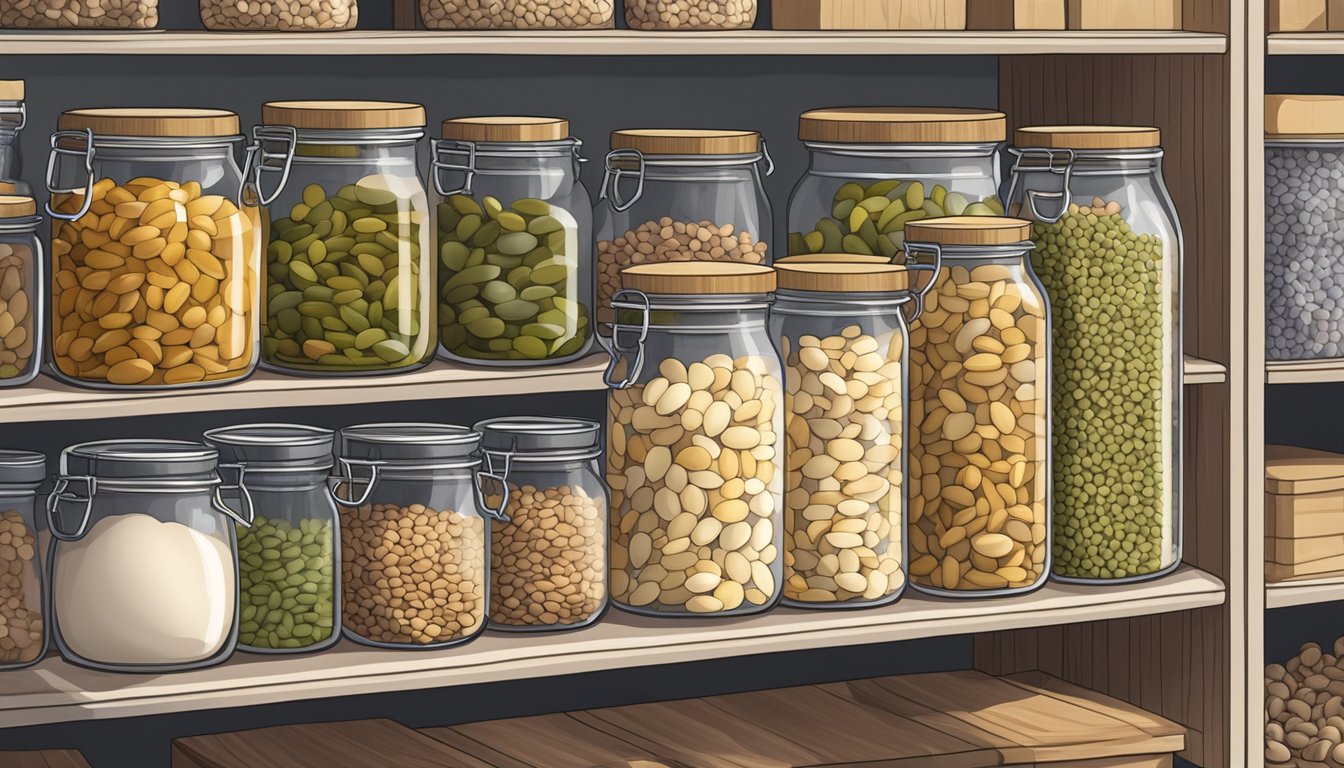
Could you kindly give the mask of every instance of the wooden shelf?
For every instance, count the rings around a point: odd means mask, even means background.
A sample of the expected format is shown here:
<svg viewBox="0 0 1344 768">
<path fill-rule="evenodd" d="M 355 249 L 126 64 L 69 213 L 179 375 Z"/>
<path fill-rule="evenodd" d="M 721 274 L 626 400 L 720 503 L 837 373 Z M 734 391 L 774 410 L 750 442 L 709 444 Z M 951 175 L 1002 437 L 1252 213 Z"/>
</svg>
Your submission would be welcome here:
<svg viewBox="0 0 1344 768">
<path fill-rule="evenodd" d="M 26 386 L 0 391 L 0 423 L 95 419 L 192 412 L 445 399 L 603 389 L 602 373 L 608 362 L 607 354 L 599 354 L 559 366 L 523 368 L 487 368 L 456 365 L 438 361 L 414 373 L 381 377 L 302 378 L 260 371 L 243 382 L 212 388 L 142 392 L 95 391 L 73 387 L 44 376 Z"/>
<path fill-rule="evenodd" d="M 1311 33 L 1273 33 L 1268 35 L 1267 53 L 1271 55 L 1329 55 L 1344 54 L 1344 32 L 1313 32 Z"/>
<path fill-rule="evenodd" d="M 637 32 L 628 30 L 453 32 L 373 30 L 329 33 L 221 33 L 194 31 L 113 32 L 0 32 L 0 54 L 33 55 L 76 55 L 99 54 L 136 55 L 422 55 L 445 54 L 582 55 L 994 55 L 1057 54 L 1221 54 L 1227 51 L 1227 38 L 1219 34 L 1165 31 L 956 31 L 803 32 L 764 30 L 729 32 Z"/>
<path fill-rule="evenodd" d="M 1333 576 L 1323 578 L 1298 580 L 1266 584 L 1266 608 L 1272 609 L 1344 600 L 1344 576 Z"/>
<path fill-rule="evenodd" d="M 1227 381 L 1227 368 L 1223 364 L 1186 355 L 1184 361 L 1183 383 L 1189 385 L 1223 383 Z"/>
<path fill-rule="evenodd" d="M 1335 359 L 1302 361 L 1267 361 L 1265 365 L 1267 384 L 1292 384 L 1337 382 L 1344 381 L 1344 359 L 1336 358 Z"/>
<path fill-rule="evenodd" d="M 421 689 L 695 661 L 754 654 L 845 646 L 1152 615 L 1222 605 L 1226 590 L 1221 580 L 1193 568 L 1184 567 L 1164 579 L 1104 588 L 1051 584 L 1031 594 L 1011 599 L 941 600 L 910 594 L 891 607 L 839 612 L 778 609 L 759 616 L 733 620 L 681 620 L 636 617 L 613 610 L 599 624 L 585 630 L 551 635 L 488 635 L 466 646 L 442 651 L 390 651 L 366 648 L 346 641 L 324 653 L 288 658 L 236 654 L 228 663 L 214 668 L 156 676 L 123 675 L 89 671 L 51 657 L 32 669 L 0 674 L 0 728 L 79 720 L 125 717 L 351 695 Z"/>
</svg>

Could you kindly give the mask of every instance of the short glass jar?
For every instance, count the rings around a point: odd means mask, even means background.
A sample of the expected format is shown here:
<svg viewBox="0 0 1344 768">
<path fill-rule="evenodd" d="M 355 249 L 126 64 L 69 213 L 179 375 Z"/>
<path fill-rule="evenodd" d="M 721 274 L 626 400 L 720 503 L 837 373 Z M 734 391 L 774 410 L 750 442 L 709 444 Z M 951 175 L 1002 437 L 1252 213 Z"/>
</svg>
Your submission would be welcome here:
<svg viewBox="0 0 1344 768">
<path fill-rule="evenodd" d="M 674 261 L 725 261 L 759 265 L 768 262 L 767 243 L 772 234 L 772 215 L 761 177 L 771 175 L 774 167 L 760 133 L 750 131 L 711 130 L 634 129 L 613 131 L 602 187 L 594 212 L 598 293 L 598 322 L 611 323 L 610 300 L 620 285 L 620 270 L 638 264 Z"/>
<path fill-rule="evenodd" d="M 771 311 L 772 334 L 779 339 L 785 369 L 786 452 L 784 605 L 812 608 L 869 607 L 897 600 L 905 589 L 905 481 L 907 473 L 908 323 L 918 316 L 918 294 L 912 288 L 912 272 L 903 266 L 832 262 L 776 264 L 778 287 Z"/>
<path fill-rule="evenodd" d="M 475 29 L 608 29 L 614 26 L 614 0 L 477 0 L 419 0 L 420 15 L 427 28 L 438 30 Z"/>
<path fill-rule="evenodd" d="M 535 417 L 502 417 L 479 422 L 473 428 L 482 434 L 482 453 L 490 470 L 508 476 L 507 493 L 502 495 L 496 482 L 485 489 L 490 507 L 503 507 L 504 519 L 492 521 L 491 550 L 490 629 L 505 631 L 541 631 L 580 628 L 596 622 L 607 609 L 608 525 L 607 494 L 595 462 L 601 454 L 600 423 L 583 419 Z"/>
<path fill-rule="evenodd" d="M 333 433 L 327 429 L 291 424 L 253 424 L 213 429 L 203 435 L 204 442 L 219 451 L 221 472 L 232 476 L 222 496 L 252 510 L 251 526 L 237 526 L 241 605 L 238 649 L 249 652 L 279 654 L 310 652 L 330 647 L 339 639 L 340 613 L 340 585 L 335 572 L 340 559 L 337 510 L 327 482 L 333 463 Z"/>
<path fill-rule="evenodd" d="M 154 29 L 158 24 L 158 0 L 86 0 L 82 2 L 67 0 L 0 0 L 0 28 L 23 29 L 107 29 L 140 30 Z"/>
<path fill-rule="evenodd" d="M 916 590 L 941 596 L 978 597 L 1025 593 L 1044 584 L 1050 570 L 1050 406 L 1050 313 L 1045 294 L 1027 259 L 1033 248 L 1029 222 L 999 217 L 952 217 L 907 223 L 905 231 L 908 257 L 935 256 L 940 266 L 910 337 L 910 424 L 920 426 L 912 430 L 909 460 L 909 577 Z"/>
<path fill-rule="evenodd" d="M 613 357 L 604 379 L 609 384 L 607 473 L 611 512 L 610 587 L 613 601 L 624 610 L 652 616 L 746 615 L 767 610 L 778 601 L 783 585 L 784 396 L 782 366 L 766 322 L 776 274 L 769 267 L 718 262 L 632 266 L 622 273 L 623 288 L 615 297 L 616 322 L 608 346 Z"/>
<path fill-rule="evenodd" d="M 265 31 L 298 32 L 350 30 L 357 27 L 359 13 L 358 0 L 271 0 L 249 3 L 236 0 L 200 0 L 200 17 L 206 29 L 214 31 Z"/>
<path fill-rule="evenodd" d="M 487 518 L 500 519 L 498 510 L 488 507 L 482 494 L 481 479 L 507 484 L 507 477 L 480 472 L 479 433 L 463 427 L 438 424 L 367 424 L 340 429 L 337 442 L 338 467 L 334 482 L 337 501 L 342 507 L 341 542 L 343 599 L 342 621 L 345 636 L 358 643 L 385 648 L 439 648 L 471 641 L 485 628 L 487 617 L 489 554 Z"/>
<path fill-rule="evenodd" d="M 238 574 L 235 526 L 249 524 L 250 511 L 235 512 L 221 499 L 216 450 L 199 443 L 164 440 L 117 440 L 74 445 L 62 451 L 55 487 L 47 503 L 48 526 L 54 539 L 49 556 L 52 632 L 58 648 L 67 662 L 107 671 L 156 673 L 205 667 L 221 663 L 233 653 L 238 635 Z"/>
<path fill-rule="evenodd" d="M 627 0 L 624 4 L 624 15 L 628 27 L 635 30 L 672 31 L 704 31 L 750 29 L 755 24 L 758 8 L 757 0 L 691 0 L 680 2 L 672 0 Z"/>
<path fill-rule="evenodd" d="M 1018 129 L 1015 134 L 1013 181 L 1006 202 L 1033 223 L 1032 267 L 1046 291 L 1052 315 L 1053 576 L 1058 581 L 1121 583 L 1167 574 L 1181 565 L 1181 484 L 1183 368 L 1181 289 L 1182 236 L 1177 214 L 1164 184 L 1159 130 L 1151 127 L 1099 126 L 1043 126 Z"/>
<path fill-rule="evenodd" d="M 31 187 L 21 179 L 23 168 L 19 142 L 20 134 L 26 124 L 25 80 L 0 80 L 0 181 L 12 184 L 13 188 L 6 189 L 0 183 L 0 194 L 31 196 Z"/>
<path fill-rule="evenodd" d="M 439 350 L 448 359 L 484 365 L 535 365 L 567 362 L 587 354 L 591 346 L 590 318 L 593 294 L 591 201 L 579 178 L 581 141 L 570 137 L 568 120 L 537 117 L 476 117 L 447 120 L 442 123 L 442 139 L 434 142 L 433 184 L 438 195 L 436 211 L 439 263 Z"/>
<path fill-rule="evenodd" d="M 44 259 L 41 243 L 36 231 L 41 221 L 33 198 L 0 195 L 0 388 L 21 385 L 33 380 L 39 371 L 44 341 L 42 315 Z"/>
<path fill-rule="evenodd" d="M 49 646 L 45 615 L 46 593 L 42 553 L 44 546 L 37 519 L 37 492 L 46 478 L 45 455 L 36 452 L 0 450 L 0 626 L 6 630 L 0 638 L 0 671 L 24 668 L 40 662 Z"/>
<path fill-rule="evenodd" d="M 413 370 L 431 362 L 435 348 L 434 281 L 427 195 L 418 174 L 417 148 L 424 135 L 425 109 L 418 104 L 356 101 L 296 101 L 263 104 L 263 125 L 254 129 L 254 159 L 249 176 L 268 212 L 269 226 L 262 326 L 262 366 L 278 371 L 316 375 L 383 374 Z"/>
<path fill-rule="evenodd" d="M 1006 137 L 1006 115 L 990 110 L 942 108 L 859 107 L 812 110 L 800 116 L 799 137 L 809 150 L 809 167 L 790 195 L 787 251 L 789 255 L 840 252 L 894 258 L 903 247 L 905 223 L 919 219 L 963 215 L 1003 215 L 1004 209 L 997 196 L 999 184 L 999 147 Z"/>
<path fill-rule="evenodd" d="M 53 137 L 47 180 L 52 224 L 52 368 L 58 377 L 73 384 L 106 389 L 204 386 L 247 377 L 256 365 L 256 321 L 260 231 L 258 210 L 243 197 L 242 176 L 233 155 L 241 140 L 237 115 L 219 109 L 78 109 L 62 113 Z"/>
</svg>

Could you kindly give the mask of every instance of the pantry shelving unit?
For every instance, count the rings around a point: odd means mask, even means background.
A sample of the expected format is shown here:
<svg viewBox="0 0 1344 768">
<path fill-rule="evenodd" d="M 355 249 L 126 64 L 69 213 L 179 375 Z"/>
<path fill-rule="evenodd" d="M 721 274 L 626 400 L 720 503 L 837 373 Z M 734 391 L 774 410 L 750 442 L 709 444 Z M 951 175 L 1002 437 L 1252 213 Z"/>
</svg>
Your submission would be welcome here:
<svg viewBox="0 0 1344 768">
<path fill-rule="evenodd" d="M 0 32 L 0 76 L 28 80 L 30 121 L 23 143 L 31 182 L 41 177 L 48 134 L 62 108 L 116 104 L 221 106 L 256 121 L 258 102 L 274 98 L 385 98 L 427 102 L 432 120 L 448 115 L 528 112 L 569 116 L 591 159 L 600 157 L 606 131 L 638 123 L 761 128 L 781 171 L 767 184 L 781 232 L 789 185 L 801 172 L 805 155 L 792 137 L 797 113 L 809 107 L 889 102 L 999 107 L 1013 126 L 1047 123 L 1154 124 L 1163 130 L 1166 176 L 1185 230 L 1185 563 L 1163 579 L 1098 589 L 1051 584 L 1030 595 L 1004 600 L 948 601 L 909 595 L 893 606 L 873 610 L 813 613 L 786 610 L 735 620 L 677 622 L 635 618 L 613 611 L 593 629 L 552 636 L 488 636 L 459 649 L 407 654 L 365 649 L 344 642 L 331 652 L 285 659 L 238 656 L 219 668 L 144 678 L 89 672 L 50 658 L 31 670 L 0 676 L 0 743 L 56 747 L 55 738 L 115 717 L 176 717 L 203 710 L 194 727 L 219 731 L 218 711 L 264 704 L 486 684 L 682 664 L 902 641 L 973 636 L 966 665 L 999 675 L 1040 671 L 1127 701 L 1187 726 L 1186 760 L 1205 768 L 1243 766 L 1261 750 L 1258 707 L 1264 595 L 1257 520 L 1264 366 L 1257 264 L 1258 203 L 1264 9 L 1260 0 L 1185 0 L 1184 32 L 744 32 L 652 34 L 625 31 L 457 33 L 373 29 L 325 35 L 213 34 L 195 30 L 131 33 Z M 604 356 L 549 369 L 468 369 L 439 362 L 420 372 L 387 379 L 287 378 L 265 373 L 223 388 L 154 394 L 86 392 L 43 378 L 26 388 L 0 391 L 0 445 L 42 429 L 70 440 L 114 437 L 146 415 L 219 426 L 237 411 L 302 421 L 307 413 L 341 414 L 346 424 L 363 420 L 369 407 L 411 418 L 472 421 L 476 403 L 507 401 L 523 413 L 547 412 L 553 398 L 573 415 L 599 416 Z"/>
</svg>

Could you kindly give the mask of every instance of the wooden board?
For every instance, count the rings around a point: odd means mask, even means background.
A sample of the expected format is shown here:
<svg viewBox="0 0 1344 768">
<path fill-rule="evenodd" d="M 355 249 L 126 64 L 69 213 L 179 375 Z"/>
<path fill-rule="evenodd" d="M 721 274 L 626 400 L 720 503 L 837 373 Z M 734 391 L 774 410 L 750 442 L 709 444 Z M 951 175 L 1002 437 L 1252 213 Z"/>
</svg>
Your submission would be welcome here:
<svg viewBox="0 0 1344 768">
<path fill-rule="evenodd" d="M 1265 494 L 1265 536 L 1271 538 L 1302 538 L 1344 534 L 1344 493 L 1331 491 L 1326 493 L 1291 496 Z"/>
<path fill-rule="evenodd" d="M 491 768 L 486 764 L 443 743 L 389 720 L 368 720 L 284 726 L 176 739 L 172 743 L 172 768 L 256 768 L 260 766 L 283 766 L 290 768 L 390 768 Z"/>
<path fill-rule="evenodd" d="M 498 768 L 589 768 L 612 765 L 646 768 L 684 768 L 683 764 L 607 734 L 567 714 L 553 714 L 438 728 L 422 729 L 423 733 Z"/>
<path fill-rule="evenodd" d="M 0 751 L 0 765 L 4 768 L 89 768 L 89 764 L 81 753 L 76 750 L 37 750 L 33 751 Z"/>
<path fill-rule="evenodd" d="M 968 0 L 967 13 L 968 29 L 1012 30 L 1066 30 L 1065 15 L 1065 0 Z"/>
<path fill-rule="evenodd" d="M 1282 565 L 1307 565 L 1315 561 L 1344 557 L 1344 534 L 1302 538 L 1276 538 L 1267 536 L 1265 540 L 1266 557 L 1269 562 Z"/>
<path fill-rule="evenodd" d="M 1312 494 L 1338 490 L 1344 495 L 1344 455 L 1336 453 L 1301 447 L 1280 445 L 1266 445 L 1265 450 L 1265 492 L 1272 494 Z"/>
<path fill-rule="evenodd" d="M 1328 29 L 1334 31 L 1344 30 L 1344 0 L 1327 0 L 1326 20 Z"/>
<path fill-rule="evenodd" d="M 1315 578 L 1344 571 L 1344 555 L 1340 555 L 1309 562 L 1293 564 L 1282 564 L 1271 562 L 1265 562 L 1265 577 L 1268 582 L 1277 582 L 1296 578 L 1311 577 Z"/>
<path fill-rule="evenodd" d="M 1327 29 L 1327 0 L 1268 0 L 1268 27 L 1271 32 L 1288 32 L 1323 31 Z"/>
<path fill-rule="evenodd" d="M 1181 0 L 1068 0 L 1067 17 L 1069 29 L 1157 29 L 1172 30 L 1181 28 L 1183 19 Z"/>
<path fill-rule="evenodd" d="M 967 0 L 772 0 L 772 24 L 775 29 L 788 30 L 965 30 L 967 26 Z"/>
</svg>

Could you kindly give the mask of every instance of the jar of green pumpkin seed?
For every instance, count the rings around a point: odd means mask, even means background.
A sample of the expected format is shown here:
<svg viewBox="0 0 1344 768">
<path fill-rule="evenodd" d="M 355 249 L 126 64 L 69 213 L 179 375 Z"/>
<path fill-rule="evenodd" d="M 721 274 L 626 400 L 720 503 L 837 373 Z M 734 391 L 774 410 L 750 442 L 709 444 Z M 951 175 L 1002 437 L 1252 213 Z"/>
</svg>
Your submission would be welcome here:
<svg viewBox="0 0 1344 768">
<path fill-rule="evenodd" d="M 1141 580 L 1169 573 L 1181 562 L 1181 419 L 1182 392 L 1181 277 L 1182 237 L 1177 215 L 1162 178 L 1160 136 L 1157 128 L 1113 126 L 1051 126 L 1018 129 L 1014 137 L 1012 181 L 1005 198 L 1012 213 L 1033 221 L 1033 268 L 1046 290 L 1053 313 L 1053 575 L 1059 581 L 1110 582 Z"/>
<path fill-rule="evenodd" d="M 570 137 L 568 120 L 543 117 L 470 117 L 443 121 L 441 140 L 435 141 L 432 180 L 439 197 L 435 210 L 438 264 L 439 354 L 451 360 L 487 365 L 529 365 L 562 363 L 582 356 L 590 349 L 590 310 L 593 292 L 591 199 L 578 177 L 581 141 Z"/>
<path fill-rule="evenodd" d="M 389 102 L 305 101 L 263 104 L 263 125 L 255 128 L 247 178 L 252 190 L 266 207 L 268 236 L 262 318 L 262 367 L 311 375 L 380 374 L 413 370 L 428 363 L 434 356 L 436 329 L 428 202 L 415 151 L 424 135 L 425 113 L 421 105 Z"/>
<path fill-rule="evenodd" d="M 787 255 L 846 253 L 892 257 L 903 248 L 905 223 L 921 219 L 965 215 L 1002 216 L 1004 211 L 997 195 L 999 184 L 999 147 L 1005 138 L 1007 120 L 1002 113 L 986 110 L 942 108 L 862 107 L 821 109 L 801 114 L 798 135 L 809 150 L 809 167 L 789 198 Z"/>
</svg>

